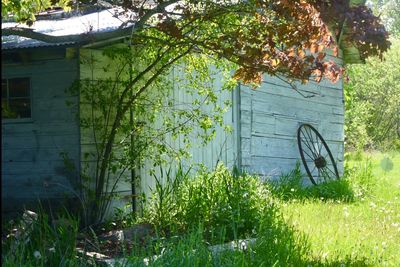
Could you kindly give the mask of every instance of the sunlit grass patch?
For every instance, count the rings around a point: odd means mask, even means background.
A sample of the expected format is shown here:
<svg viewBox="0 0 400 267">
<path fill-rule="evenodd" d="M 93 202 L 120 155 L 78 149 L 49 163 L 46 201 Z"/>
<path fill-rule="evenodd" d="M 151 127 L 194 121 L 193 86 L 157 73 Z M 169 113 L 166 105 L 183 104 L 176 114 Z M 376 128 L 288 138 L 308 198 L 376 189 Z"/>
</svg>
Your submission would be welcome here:
<svg viewBox="0 0 400 267">
<path fill-rule="evenodd" d="M 383 170 L 380 166 L 380 162 L 386 155 L 376 152 L 370 154 L 356 155 L 347 162 L 350 168 L 354 168 L 353 177 L 348 177 L 349 183 L 353 186 L 356 197 L 355 201 L 350 203 L 332 199 L 327 201 L 315 198 L 309 198 L 301 202 L 297 201 L 283 202 L 280 207 L 286 219 L 300 231 L 308 236 L 311 247 L 310 259 L 315 258 L 321 260 L 318 262 L 348 262 L 350 257 L 356 265 L 356 259 L 362 259 L 363 264 L 375 266 L 400 266 L 400 153 L 391 153 L 390 158 L 393 162 L 393 168 L 390 172 Z"/>
</svg>

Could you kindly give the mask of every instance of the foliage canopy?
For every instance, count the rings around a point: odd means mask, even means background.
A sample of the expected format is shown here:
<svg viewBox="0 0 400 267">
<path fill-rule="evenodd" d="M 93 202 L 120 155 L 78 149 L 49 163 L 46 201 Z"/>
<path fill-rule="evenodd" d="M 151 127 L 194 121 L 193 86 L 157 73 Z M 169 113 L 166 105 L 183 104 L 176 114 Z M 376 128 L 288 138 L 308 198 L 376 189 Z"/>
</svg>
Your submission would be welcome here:
<svg viewBox="0 0 400 267">
<path fill-rule="evenodd" d="M 2 35 L 19 35 L 48 42 L 69 41 L 89 42 L 93 40 L 124 35 L 134 38 L 142 43 L 151 38 L 167 44 L 181 47 L 183 51 L 186 49 L 224 58 L 239 65 L 234 76 L 246 83 L 260 83 L 263 73 L 275 75 L 283 73 L 285 77 L 306 81 L 311 76 L 319 82 L 323 76 L 333 81 L 337 81 L 342 72 L 342 68 L 331 61 L 325 60 L 326 49 L 332 49 L 335 55 L 338 51 L 338 46 L 341 41 L 354 45 L 359 51 L 362 59 L 375 54 L 381 57 L 391 44 L 387 39 L 387 33 L 379 18 L 374 15 L 371 10 L 364 6 L 352 6 L 349 0 L 320 1 L 312 0 L 275 1 L 271 0 L 233 1 L 199 1 L 195 0 L 181 1 L 174 0 L 166 1 L 124 1 L 118 5 L 132 18 L 130 26 L 125 25 L 111 34 L 101 36 L 95 32 L 77 36 L 61 36 L 57 37 L 35 32 L 34 29 L 17 27 L 3 29 Z M 33 14 L 55 4 L 51 1 L 41 1 L 31 0 L 21 1 L 2 0 L 3 18 L 13 13 L 16 20 L 32 24 L 34 18 Z M 159 32 L 161 37 L 147 34 L 150 27 Z M 65 8 L 72 4 L 63 0 L 55 2 Z"/>
</svg>

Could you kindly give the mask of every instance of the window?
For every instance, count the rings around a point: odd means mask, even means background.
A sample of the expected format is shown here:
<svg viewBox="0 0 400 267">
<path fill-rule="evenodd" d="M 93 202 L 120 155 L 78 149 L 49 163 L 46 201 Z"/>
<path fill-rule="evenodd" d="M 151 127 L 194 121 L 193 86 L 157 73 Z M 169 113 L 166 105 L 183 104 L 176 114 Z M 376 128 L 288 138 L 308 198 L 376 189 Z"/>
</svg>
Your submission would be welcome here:
<svg viewBox="0 0 400 267">
<path fill-rule="evenodd" d="M 2 79 L 1 107 L 2 118 L 11 118 L 9 119 L 18 118 L 30 118 L 31 116 L 30 86 L 30 78 L 13 78 L 11 79 Z"/>
</svg>

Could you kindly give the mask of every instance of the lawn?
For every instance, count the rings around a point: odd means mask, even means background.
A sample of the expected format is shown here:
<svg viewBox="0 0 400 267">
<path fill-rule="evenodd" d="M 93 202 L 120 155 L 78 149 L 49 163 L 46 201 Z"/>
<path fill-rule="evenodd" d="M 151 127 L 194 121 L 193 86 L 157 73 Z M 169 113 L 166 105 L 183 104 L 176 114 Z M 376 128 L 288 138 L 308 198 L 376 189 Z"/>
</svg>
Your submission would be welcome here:
<svg viewBox="0 0 400 267">
<path fill-rule="evenodd" d="M 347 262 L 352 265 L 391 266 L 400 266 L 400 153 L 393 153 L 385 154 L 375 152 L 348 156 L 347 163 L 350 168 L 365 169 L 370 163 L 373 178 L 366 193 L 357 193 L 357 186 L 352 187 L 356 195 L 355 200 L 346 202 L 339 200 L 314 199 L 300 200 L 294 199 L 280 203 L 280 207 L 287 222 L 291 224 L 299 231 L 307 236 L 310 248 L 309 260 L 315 259 L 319 262 L 331 263 L 338 262 Z M 385 156 L 390 158 L 393 163 L 393 169 L 385 172 L 380 165 Z M 350 174 L 350 183 L 352 178 Z"/>
</svg>

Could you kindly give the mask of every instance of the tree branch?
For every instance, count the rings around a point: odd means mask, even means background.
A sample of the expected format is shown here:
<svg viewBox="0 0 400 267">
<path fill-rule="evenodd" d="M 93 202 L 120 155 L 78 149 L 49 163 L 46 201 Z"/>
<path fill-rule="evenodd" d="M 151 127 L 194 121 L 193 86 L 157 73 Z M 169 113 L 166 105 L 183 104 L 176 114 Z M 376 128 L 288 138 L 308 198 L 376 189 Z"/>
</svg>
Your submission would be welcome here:
<svg viewBox="0 0 400 267">
<path fill-rule="evenodd" d="M 34 31 L 34 29 L 21 27 L 10 27 L 2 29 L 2 36 L 9 36 L 14 35 L 24 37 L 41 41 L 48 43 L 74 43 L 85 44 L 93 42 L 97 42 L 107 40 L 128 37 L 133 33 L 139 31 L 143 29 L 148 21 L 152 16 L 156 14 L 164 11 L 166 7 L 179 1 L 177 0 L 170 0 L 159 4 L 154 8 L 149 10 L 136 22 L 132 25 L 127 27 L 122 28 L 118 28 L 112 31 L 108 32 L 92 32 L 90 31 L 85 33 L 68 35 L 60 36 L 55 36 L 47 34 Z"/>
<path fill-rule="evenodd" d="M 76 43 L 85 44 L 93 42 L 125 37 L 130 35 L 134 26 L 129 27 L 108 32 L 90 32 L 79 34 L 68 35 L 62 36 L 55 36 L 49 35 L 44 33 L 36 32 L 32 29 L 28 28 L 14 27 L 6 28 L 2 29 L 2 36 L 9 36 L 14 35 L 24 37 L 41 41 L 48 43 Z"/>
</svg>

